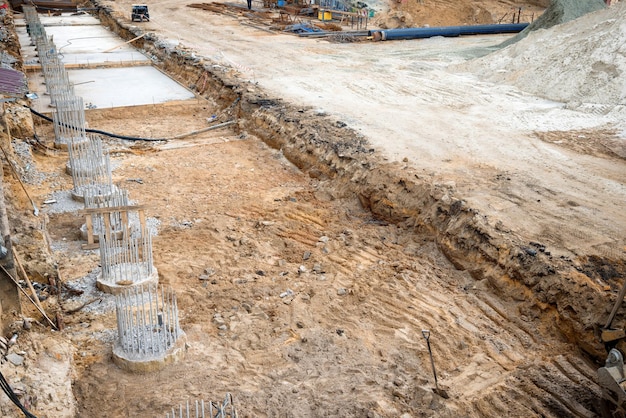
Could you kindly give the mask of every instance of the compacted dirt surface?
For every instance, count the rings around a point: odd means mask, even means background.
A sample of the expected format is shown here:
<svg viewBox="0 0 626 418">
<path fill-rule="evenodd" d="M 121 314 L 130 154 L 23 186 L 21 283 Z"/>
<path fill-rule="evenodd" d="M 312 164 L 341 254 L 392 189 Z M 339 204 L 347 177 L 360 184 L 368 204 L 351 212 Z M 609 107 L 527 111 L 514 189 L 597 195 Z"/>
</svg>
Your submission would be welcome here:
<svg viewBox="0 0 626 418">
<path fill-rule="evenodd" d="M 380 220 L 363 208 L 358 198 L 302 173 L 279 152 L 252 136 L 224 131 L 159 145 L 140 145 L 131 150 L 111 143 L 115 182 L 129 191 L 132 199 L 147 205 L 158 231 L 152 246 L 161 284 L 172 286 L 177 292 L 182 327 L 187 336 L 186 360 L 150 375 L 134 375 L 120 369 L 109 360 L 116 327 L 113 297 L 93 290 L 93 272 L 98 266 L 98 253 L 81 251 L 78 231 L 84 219 L 71 212 L 54 209 L 67 203 L 66 191 L 53 194 L 58 203 L 49 205 L 49 231 L 63 281 L 87 294 L 63 300 L 66 311 L 98 298 L 78 313 L 64 316 L 65 332 L 74 346 L 74 390 L 77 400 L 77 416 L 155 416 L 188 399 L 221 399 L 227 391 L 234 395 L 240 416 L 502 416 L 568 416 L 573 410 L 593 411 L 599 393 L 593 382 L 594 369 L 574 345 L 562 341 L 550 326 L 539 320 L 541 306 L 528 307 L 521 301 L 500 301 L 488 284 L 453 266 L 442 253 L 432 236 Z M 114 129 L 123 120 L 127 130 L 137 119 L 172 135 L 211 114 L 211 109 L 191 105 L 169 108 L 169 123 L 137 110 L 129 121 L 127 111 L 106 111 L 103 119 L 91 112 L 89 123 L 105 130 Z M 422 329 L 428 329 L 440 386 L 449 394 L 449 400 L 433 394 L 434 381 Z M 57 170 L 63 158 L 42 158 L 40 169 Z"/>
<path fill-rule="evenodd" d="M 44 305 L 62 319 L 63 331 L 50 333 L 37 313 L 25 304 L 25 313 L 38 319 L 28 331 L 22 329 L 14 351 L 25 357 L 25 365 L 2 364 L 2 373 L 20 387 L 23 399 L 38 417 L 158 417 L 186 400 L 220 400 L 230 392 L 241 417 L 347 416 L 352 417 L 531 417 L 598 416 L 600 392 L 594 371 L 605 355 L 595 332 L 605 321 L 624 276 L 624 154 L 617 106 L 591 106 L 578 96 L 564 104 L 532 96 L 516 88 L 477 79 L 464 61 L 487 53 L 506 36 L 456 40 L 432 39 L 424 49 L 419 42 L 337 44 L 268 33 L 242 24 L 236 19 L 166 1 L 150 3 L 152 22 L 130 24 L 130 1 L 105 2 L 99 17 L 128 40 L 144 30 L 151 33 L 141 46 L 163 70 L 198 93 L 198 100 L 168 105 L 86 111 L 88 126 L 124 135 L 170 137 L 207 127 L 207 120 L 236 124 L 174 141 L 134 142 L 105 139 L 111 154 L 114 182 L 129 192 L 132 200 L 146 206 L 150 225 L 154 228 L 153 251 L 160 282 L 176 291 L 181 324 L 187 339 L 185 359 L 158 372 L 133 375 L 110 361 L 116 328 L 114 297 L 94 289 L 100 253 L 82 250 L 80 204 L 70 202 L 71 178 L 64 172 L 68 154 L 41 146 L 53 142 L 50 124 L 34 120 L 40 144 L 28 138 L 13 142 L 14 159 L 42 213 L 35 218 L 22 190 L 5 173 L 18 251 L 35 281 L 65 283 L 59 295 L 48 288 Z M 433 24 L 490 23 L 514 6 L 514 2 L 464 2 L 457 16 Z M 423 329 L 428 330 L 439 390 L 437 394 Z M 0 409 L 5 416 L 20 416 L 5 398 Z M 442 3 L 425 1 L 445 15 L 454 14 Z M 490 14 L 468 7 L 477 3 Z M 394 19 L 394 9 L 380 17 Z"/>
</svg>

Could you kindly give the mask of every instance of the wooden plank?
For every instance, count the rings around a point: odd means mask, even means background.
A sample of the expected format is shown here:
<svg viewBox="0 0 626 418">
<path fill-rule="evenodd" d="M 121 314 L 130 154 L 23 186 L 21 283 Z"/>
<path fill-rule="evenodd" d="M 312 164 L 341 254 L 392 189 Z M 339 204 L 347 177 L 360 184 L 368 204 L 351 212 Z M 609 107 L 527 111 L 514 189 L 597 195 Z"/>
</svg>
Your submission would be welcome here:
<svg viewBox="0 0 626 418">
<path fill-rule="evenodd" d="M 103 215 L 104 223 L 104 231 L 103 231 L 105 239 L 109 242 L 112 238 L 111 222 L 110 219 L 111 213 L 107 213 Z"/>
<path fill-rule="evenodd" d="M 83 249 L 88 250 L 98 249 L 99 247 L 99 243 L 95 243 L 91 244 L 84 244 L 80 247 Z"/>
<path fill-rule="evenodd" d="M 120 212 L 122 225 L 122 230 L 123 230 L 128 227 L 129 224 L 128 213 L 127 211 Z M 143 210 L 138 211 L 141 213 L 142 211 Z"/>
<path fill-rule="evenodd" d="M 93 220 L 92 218 L 93 214 L 89 214 L 86 216 L 86 220 L 87 238 L 88 244 L 93 245 L 95 242 L 94 237 L 93 224 Z"/>
<path fill-rule="evenodd" d="M 103 214 L 116 212 L 129 211 L 135 211 L 147 209 L 147 205 L 138 205 L 134 206 L 130 205 L 128 206 L 117 206 L 111 207 L 91 208 L 87 208 L 77 211 L 81 214 L 93 214 L 91 213 L 99 214 Z"/>
<path fill-rule="evenodd" d="M 145 229 L 146 225 L 146 221 L 145 212 L 142 210 L 138 211 L 139 214 L 140 224 L 142 232 L 142 234 Z"/>
</svg>

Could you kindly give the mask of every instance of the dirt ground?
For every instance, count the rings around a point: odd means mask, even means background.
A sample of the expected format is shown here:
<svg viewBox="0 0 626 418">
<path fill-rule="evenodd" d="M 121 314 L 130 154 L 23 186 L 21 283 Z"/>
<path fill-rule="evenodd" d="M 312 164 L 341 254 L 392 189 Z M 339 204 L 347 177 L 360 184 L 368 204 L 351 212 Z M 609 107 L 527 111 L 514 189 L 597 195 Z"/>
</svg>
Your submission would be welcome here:
<svg viewBox="0 0 626 418">
<path fill-rule="evenodd" d="M 112 298 L 93 289 L 93 272 L 98 270 L 99 253 L 80 250 L 79 228 L 84 221 L 66 201 L 72 180 L 63 172 L 68 155 L 33 147 L 31 174 L 37 179 L 28 186 L 36 202 L 57 200 L 42 209 L 52 254 L 64 282 L 83 294 L 61 293 L 65 311 L 96 300 L 76 313 L 64 315 L 65 330 L 42 343 L 35 332 L 23 332 L 19 344 L 31 365 L 41 358 L 70 359 L 74 407 L 43 396 L 30 402 L 39 417 L 57 417 L 74 408 L 78 417 L 157 417 L 188 399 L 218 400 L 232 392 L 241 417 L 349 416 L 354 417 L 530 417 L 597 416 L 599 394 L 593 361 L 571 339 L 561 312 L 554 308 L 547 286 L 542 299 L 518 281 L 513 268 L 499 276 L 498 286 L 469 267 L 452 263 L 447 243 L 427 228 L 390 220 L 394 202 L 375 201 L 305 163 L 296 168 L 272 142 L 247 131 L 247 120 L 272 127 L 270 110 L 283 107 L 284 138 L 294 120 L 313 138 L 320 122 L 355 128 L 332 139 L 357 144 L 363 136 L 374 149 L 373 156 L 411 190 L 409 178 L 426 178 L 442 201 L 463 197 L 466 205 L 487 216 L 475 216 L 501 233 L 485 238 L 509 252 L 507 235 L 537 242 L 525 252 L 552 250 L 555 259 L 595 254 L 618 260 L 624 245 L 621 188 L 612 195 L 597 185 L 600 178 L 623 185 L 623 143 L 614 131 L 509 87 L 496 86 L 446 72 L 444 66 L 483 54 L 499 37 L 451 43 L 436 39 L 427 51 L 412 43 L 341 45 L 261 32 L 226 17 L 184 7 L 180 2 L 149 2 L 154 19 L 145 28 L 232 69 L 250 94 L 263 90 L 274 98 L 252 114 L 224 107 L 225 98 L 169 106 L 87 111 L 89 126 L 119 134 L 172 136 L 207 126 L 206 118 L 241 118 L 234 130 L 223 129 L 168 143 L 106 141 L 111 151 L 114 181 L 145 206 L 158 231 L 152 245 L 160 282 L 176 289 L 181 320 L 188 342 L 185 360 L 155 373 L 140 375 L 121 371 L 110 359 L 116 324 Z M 581 275 L 561 277 L 573 282 L 582 296 L 588 288 L 615 291 L 615 283 Z M 28 215 L 29 207 L 17 185 L 9 190 L 24 225 L 36 230 L 41 221 Z M 423 331 L 428 328 L 439 384 L 450 395 L 447 400 L 433 393 L 434 381 Z M 483 2 L 471 15 L 498 16 L 514 2 Z M 454 20 L 429 20 L 434 25 L 468 21 L 468 1 Z M 37 120 L 36 131 L 45 143 L 53 140 L 49 125 Z M 354 158 L 377 181 L 367 152 Z M 106 2 L 123 19 L 131 2 Z M 371 213 L 375 205 L 389 205 L 390 219 Z M 23 255 L 31 273 L 39 271 L 39 258 Z M 555 172 L 545 161 L 566 157 L 570 160 Z M 401 83 L 384 76 L 392 71 L 412 82 Z M 570 300 L 573 315 L 587 302 Z M 601 322 L 606 306 L 588 314 Z M 378 180 L 381 189 L 395 187 L 382 176 Z M 372 69 L 355 78 L 355 66 Z M 51 294 L 46 306 L 55 306 L 58 297 Z M 548 284 L 550 274 L 534 272 Z M 543 171 L 534 171 L 536 161 L 543 161 Z M 47 366 L 52 369 L 68 374 L 60 365 Z M 284 50 L 296 51 L 285 61 Z M 520 154 L 525 146 L 537 152 Z"/>
<path fill-rule="evenodd" d="M 149 205 L 148 216 L 157 218 L 160 227 L 152 245 L 161 283 L 176 288 L 183 331 L 187 334 L 188 346 L 185 361 L 150 375 L 134 375 L 119 369 L 109 360 L 116 316 L 109 297 L 94 290 L 63 302 L 68 310 L 94 297 L 100 300 L 79 313 L 65 316 L 66 332 L 74 348 L 74 390 L 77 400 L 77 416 L 158 416 L 186 399 L 221 399 L 227 391 L 234 395 L 240 416 L 494 416 L 568 416 L 573 409 L 594 411 L 593 366 L 536 320 L 537 312 L 499 301 L 486 284 L 453 267 L 431 238 L 376 219 L 353 196 L 341 196 L 324 182 L 308 177 L 286 160 L 281 152 L 250 136 L 222 131 L 162 145 L 138 145 L 132 152 L 111 143 L 115 182 L 129 191 L 132 199 Z M 60 276 L 73 287 L 85 289 L 85 277 L 99 265 L 98 253 L 81 251 L 77 232 L 83 220 L 74 213 L 54 213 L 54 203 L 49 210 L 49 233 L 59 259 Z M 110 131 L 123 121 L 128 131 L 141 120 L 169 135 L 179 134 L 182 120 L 190 130 L 214 109 L 192 105 L 168 108 L 169 121 L 147 109 L 134 111 L 130 120 L 128 110 L 88 114 L 89 124 Z M 432 393 L 434 383 L 422 329 L 429 329 L 439 383 L 451 396 L 446 401 Z M 38 169 L 56 172 L 63 158 L 37 157 Z M 554 398 L 566 388 L 562 402 Z"/>
</svg>

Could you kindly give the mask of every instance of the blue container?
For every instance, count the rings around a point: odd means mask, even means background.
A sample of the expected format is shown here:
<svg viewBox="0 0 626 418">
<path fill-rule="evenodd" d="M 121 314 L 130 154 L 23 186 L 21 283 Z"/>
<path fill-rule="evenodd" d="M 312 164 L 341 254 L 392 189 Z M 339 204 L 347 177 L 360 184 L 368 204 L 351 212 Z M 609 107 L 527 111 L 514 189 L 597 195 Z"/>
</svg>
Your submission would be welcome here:
<svg viewBox="0 0 626 418">
<path fill-rule="evenodd" d="M 286 1 L 284 0 L 278 0 L 277 2 L 277 6 L 280 7 L 284 7 L 286 5 Z"/>
</svg>

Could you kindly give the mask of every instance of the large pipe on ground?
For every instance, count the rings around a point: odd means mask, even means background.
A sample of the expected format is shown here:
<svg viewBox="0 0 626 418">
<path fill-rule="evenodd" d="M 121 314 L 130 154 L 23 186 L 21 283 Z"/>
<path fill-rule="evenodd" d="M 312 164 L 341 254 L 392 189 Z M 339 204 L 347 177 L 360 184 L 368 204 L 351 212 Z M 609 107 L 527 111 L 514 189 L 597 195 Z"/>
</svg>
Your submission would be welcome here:
<svg viewBox="0 0 626 418">
<path fill-rule="evenodd" d="M 368 34 L 376 41 L 412 39 L 428 38 L 437 36 L 450 37 L 455 37 L 465 35 L 497 34 L 506 33 L 516 33 L 520 32 L 528 26 L 528 22 L 518 24 L 500 24 L 480 25 L 439 27 L 429 28 L 407 28 L 384 30 L 370 30 Z"/>
</svg>

